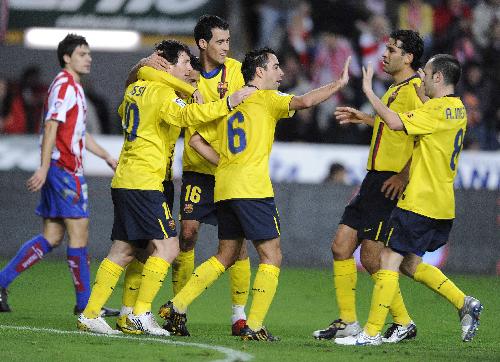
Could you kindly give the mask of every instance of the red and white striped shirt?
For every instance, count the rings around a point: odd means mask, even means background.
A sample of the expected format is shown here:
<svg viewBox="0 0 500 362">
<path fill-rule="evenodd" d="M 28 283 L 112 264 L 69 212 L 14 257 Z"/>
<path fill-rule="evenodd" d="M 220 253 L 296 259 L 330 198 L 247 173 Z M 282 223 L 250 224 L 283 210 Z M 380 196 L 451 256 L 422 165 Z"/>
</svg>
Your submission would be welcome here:
<svg viewBox="0 0 500 362">
<path fill-rule="evenodd" d="M 85 150 L 85 135 L 87 107 L 84 92 L 80 84 L 76 82 L 71 74 L 63 69 L 56 77 L 50 86 L 44 108 L 44 120 L 56 120 L 60 122 L 57 131 L 55 146 L 53 150 L 51 158 L 57 161 L 57 164 L 69 171 L 79 175 L 83 174 L 83 157 Z"/>
</svg>

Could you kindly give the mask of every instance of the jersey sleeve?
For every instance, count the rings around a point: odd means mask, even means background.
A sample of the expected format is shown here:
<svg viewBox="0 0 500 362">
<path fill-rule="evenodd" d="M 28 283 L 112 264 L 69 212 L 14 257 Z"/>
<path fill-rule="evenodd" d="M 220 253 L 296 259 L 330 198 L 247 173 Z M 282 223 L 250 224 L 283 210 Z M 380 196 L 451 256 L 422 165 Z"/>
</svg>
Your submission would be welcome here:
<svg viewBox="0 0 500 362">
<path fill-rule="evenodd" d="M 174 90 L 188 95 L 192 95 L 196 89 L 189 84 L 177 78 L 166 72 L 157 70 L 151 67 L 146 66 L 140 68 L 137 75 L 138 79 L 161 82 L 173 88 Z"/>
<path fill-rule="evenodd" d="M 48 97 L 47 105 L 48 105 L 47 111 L 46 120 L 52 119 L 64 123 L 66 120 L 66 115 L 69 110 L 75 106 L 76 102 L 76 92 L 74 87 L 69 84 L 70 83 L 65 82 L 55 86 L 50 93 Z"/>
<path fill-rule="evenodd" d="M 205 123 L 199 126 L 197 126 L 195 131 L 199 133 L 209 144 L 213 144 L 216 139 L 217 141 L 217 126 L 214 120 L 213 122 Z"/>
<path fill-rule="evenodd" d="M 268 109 L 272 116 L 274 118 L 278 120 L 282 118 L 289 118 L 293 116 L 295 112 L 294 110 L 290 110 L 289 107 L 291 101 L 294 95 L 289 94 L 278 91 L 271 91 L 269 95 Z"/>
<path fill-rule="evenodd" d="M 178 127 L 185 127 L 194 126 L 215 120 L 228 114 L 228 110 L 225 98 L 221 100 L 204 104 L 199 104 L 195 103 L 191 104 L 187 104 L 180 98 L 177 97 L 166 100 L 160 110 L 160 115 L 161 119 L 168 123 Z"/>
<path fill-rule="evenodd" d="M 436 129 L 438 125 L 438 116 L 437 112 L 439 112 L 440 108 L 438 109 L 430 104 L 426 103 L 423 107 L 409 112 L 398 113 L 408 135 L 418 135 L 429 134 L 433 133 Z"/>
</svg>

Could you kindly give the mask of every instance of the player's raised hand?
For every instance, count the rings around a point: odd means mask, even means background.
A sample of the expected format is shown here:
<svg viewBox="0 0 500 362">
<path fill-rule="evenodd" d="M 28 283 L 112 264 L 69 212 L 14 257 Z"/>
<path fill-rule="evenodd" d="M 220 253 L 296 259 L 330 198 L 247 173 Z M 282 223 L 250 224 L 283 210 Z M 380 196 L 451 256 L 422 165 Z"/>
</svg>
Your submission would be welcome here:
<svg viewBox="0 0 500 362">
<path fill-rule="evenodd" d="M 41 167 L 27 180 L 26 185 L 28 190 L 32 192 L 36 192 L 40 190 L 43 186 L 45 183 L 48 171 L 47 169 Z"/>
<path fill-rule="evenodd" d="M 421 85 L 419 86 L 416 84 L 415 83 L 413 84 L 418 97 L 419 97 L 422 102 L 425 103 L 425 102 L 430 99 L 425 95 L 425 89 L 423 81 L 425 76 L 425 74 L 421 68 L 419 68 L 417 72 L 419 74 L 418 75 L 422 81 Z"/>
<path fill-rule="evenodd" d="M 168 68 L 169 64 L 166 59 L 162 57 L 158 51 L 156 51 L 147 57 L 142 59 L 141 60 L 140 62 L 141 66 L 148 66 L 158 70 L 166 71 Z"/>
<path fill-rule="evenodd" d="M 362 88 L 365 93 L 372 90 L 372 80 L 374 72 L 372 63 L 370 61 L 365 69 L 364 65 L 362 68 L 363 77 Z"/>
<path fill-rule="evenodd" d="M 246 86 L 230 95 L 229 98 L 229 102 L 233 108 L 240 104 L 240 103 L 254 93 L 257 89 L 253 87 L 246 87 Z"/>
<path fill-rule="evenodd" d="M 337 107 L 334 113 L 338 122 L 341 124 L 346 124 L 353 123 L 357 124 L 364 123 L 367 116 L 369 116 L 358 110 L 351 107 Z"/>
<path fill-rule="evenodd" d="M 343 71 L 339 81 L 340 86 L 343 87 L 348 84 L 349 78 L 349 68 L 351 60 L 351 56 L 349 56 L 346 60 L 344 64 Z"/>
</svg>

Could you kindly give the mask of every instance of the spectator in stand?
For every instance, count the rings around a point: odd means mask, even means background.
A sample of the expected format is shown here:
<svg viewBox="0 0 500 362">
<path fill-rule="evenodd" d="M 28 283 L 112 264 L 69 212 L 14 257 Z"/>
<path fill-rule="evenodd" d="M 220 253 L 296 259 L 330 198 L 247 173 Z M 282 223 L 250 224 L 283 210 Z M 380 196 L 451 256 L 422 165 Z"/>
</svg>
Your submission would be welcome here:
<svg viewBox="0 0 500 362">
<path fill-rule="evenodd" d="M 500 0 L 482 0 L 474 7 L 473 12 L 472 33 L 473 33 L 475 42 L 483 49 L 487 47 L 489 42 L 489 36 L 488 36 L 495 21 L 500 21 Z"/>
<path fill-rule="evenodd" d="M 346 170 L 344 166 L 342 164 L 338 163 L 332 163 L 328 174 L 323 183 L 338 184 L 346 184 Z"/>
<path fill-rule="evenodd" d="M 342 73 L 343 65 L 348 57 L 352 57 L 349 69 L 350 76 L 359 78 L 361 74 L 361 69 L 358 60 L 351 44 L 347 39 L 340 35 L 332 33 L 326 32 L 320 36 L 316 49 L 312 67 L 312 79 L 313 87 L 317 87 L 331 79 L 338 79 Z M 341 102 L 348 102 L 352 100 L 353 96 L 352 85 L 347 85 L 343 90 L 335 94 L 328 100 L 316 107 L 317 111 L 316 120 L 321 133 L 325 133 L 328 127 L 336 122 L 329 122 L 337 105 Z"/>
<path fill-rule="evenodd" d="M 442 0 L 441 5 L 436 8 L 434 12 L 434 28 L 433 51 L 435 53 L 450 53 L 457 39 L 463 36 L 464 32 L 467 33 L 471 27 L 472 19 L 472 12 L 469 6 L 462 0 Z"/>
<path fill-rule="evenodd" d="M 422 0 L 408 0 L 400 4 L 398 10 L 398 24 L 400 29 L 407 29 L 419 32 L 424 41 L 424 58 L 427 58 L 426 54 L 428 55 L 432 53 L 433 16 L 433 11 L 432 6 L 426 3 Z"/>
<path fill-rule="evenodd" d="M 369 63 L 373 64 L 375 77 L 373 81 L 374 90 L 377 95 L 381 96 L 385 93 L 388 83 L 391 78 L 384 71 L 381 59 L 385 51 L 390 32 L 388 19 L 382 15 L 374 15 L 369 20 L 367 24 L 361 22 L 357 23 L 361 31 L 361 35 L 359 39 L 359 46 L 361 54 L 361 64 L 366 67 Z"/>
<path fill-rule="evenodd" d="M 8 86 L 5 102 L 5 121 L 3 127 L 3 133 L 10 134 L 38 133 L 40 130 L 40 121 L 42 118 L 43 106 L 48 87 L 40 80 L 40 68 L 37 66 L 30 66 L 25 68 L 18 83 Z"/>
<path fill-rule="evenodd" d="M 5 102 L 7 94 L 8 84 L 8 83 L 7 79 L 0 76 L 0 133 L 2 133 L 3 127 L 5 120 L 6 115 Z"/>
<path fill-rule="evenodd" d="M 286 28 L 290 21 L 291 15 L 291 10 L 296 7 L 297 0 L 261 0 L 257 7 L 257 11 L 259 18 L 259 27 L 257 48 L 265 47 L 267 46 L 276 49 L 281 49 L 282 40 L 285 34 L 283 30 Z"/>
<path fill-rule="evenodd" d="M 291 21 L 288 27 L 288 41 L 295 51 L 299 56 L 300 62 L 304 67 L 308 67 L 310 63 L 309 51 L 309 45 L 311 38 L 310 36 L 314 26 L 311 16 L 311 4 L 307 1 L 300 1 L 296 9 L 292 13 Z"/>
</svg>

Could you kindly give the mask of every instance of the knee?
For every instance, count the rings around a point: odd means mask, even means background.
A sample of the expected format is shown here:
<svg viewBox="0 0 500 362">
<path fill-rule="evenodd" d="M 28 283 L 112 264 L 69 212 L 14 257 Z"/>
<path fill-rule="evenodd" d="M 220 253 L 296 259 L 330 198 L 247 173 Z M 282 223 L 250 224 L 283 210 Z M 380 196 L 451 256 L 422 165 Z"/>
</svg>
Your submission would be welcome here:
<svg viewBox="0 0 500 362">
<path fill-rule="evenodd" d="M 400 272 L 405 275 L 411 278 L 413 278 L 413 277 L 415 273 L 416 267 L 417 266 L 412 263 L 405 260 L 404 259 L 400 266 Z"/>
<path fill-rule="evenodd" d="M 362 257 L 361 259 L 361 263 L 367 272 L 371 275 L 377 272 L 380 268 L 380 260 L 377 260 L 373 258 L 366 257 Z"/>
<path fill-rule="evenodd" d="M 185 252 L 194 249 L 198 236 L 198 228 L 194 227 L 183 227 L 181 231 L 180 244 L 180 249 Z"/>
<path fill-rule="evenodd" d="M 332 244 L 331 250 L 332 250 L 333 259 L 338 261 L 345 260 L 352 258 L 353 254 L 346 246 L 336 241 L 335 240 Z"/>
<path fill-rule="evenodd" d="M 223 264 L 226 270 L 232 266 L 236 261 L 238 259 L 238 255 L 237 253 L 233 253 L 226 251 L 219 251 L 216 257 L 220 262 L 222 264 Z"/>
</svg>

